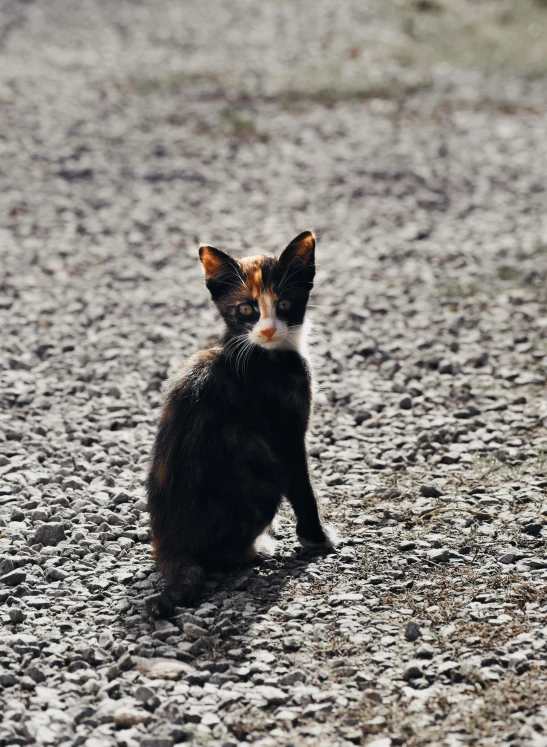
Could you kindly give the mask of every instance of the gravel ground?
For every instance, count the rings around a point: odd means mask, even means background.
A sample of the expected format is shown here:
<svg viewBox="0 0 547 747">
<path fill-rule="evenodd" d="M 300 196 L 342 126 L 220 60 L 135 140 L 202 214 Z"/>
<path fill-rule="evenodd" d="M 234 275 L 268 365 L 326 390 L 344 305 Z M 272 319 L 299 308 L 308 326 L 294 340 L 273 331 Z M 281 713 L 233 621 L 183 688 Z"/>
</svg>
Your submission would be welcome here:
<svg viewBox="0 0 547 747">
<path fill-rule="evenodd" d="M 508 64 L 504 71 L 466 66 L 464 56 L 421 67 L 400 54 L 415 49 L 422 22 L 445 13 L 436 2 L 416 2 L 416 20 L 397 15 L 397 5 L 370 0 L 278 2 L 139 0 L 31 3 L 6 0 L 0 7 L 0 307 L 1 343 L 0 398 L 0 684 L 4 711 L 0 745 L 84 745 L 88 747 L 169 747 L 180 742 L 214 746 L 480 745 L 547 746 L 547 473 L 547 222 L 545 215 L 547 159 L 545 79 Z M 312 225 L 318 233 L 319 272 L 313 301 L 315 369 L 320 388 L 310 443 L 312 468 L 326 516 L 346 538 L 335 554 L 310 555 L 297 546 L 293 518 L 285 508 L 278 523 L 279 554 L 260 568 L 211 577 L 200 605 L 155 624 L 144 615 L 144 600 L 156 589 L 143 484 L 163 382 L 185 356 L 212 340 L 218 328 L 196 258 L 201 240 L 231 252 L 279 251 L 292 236 Z M 530 21 L 528 49 L 538 32 Z"/>
</svg>

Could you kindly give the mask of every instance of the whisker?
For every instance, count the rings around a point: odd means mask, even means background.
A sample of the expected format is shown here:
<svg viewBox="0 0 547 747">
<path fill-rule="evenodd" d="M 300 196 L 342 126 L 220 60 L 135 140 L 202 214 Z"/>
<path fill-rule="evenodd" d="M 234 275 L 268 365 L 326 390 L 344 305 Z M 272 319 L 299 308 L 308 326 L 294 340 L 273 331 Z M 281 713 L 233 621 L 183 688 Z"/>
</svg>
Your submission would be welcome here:
<svg viewBox="0 0 547 747">
<path fill-rule="evenodd" d="M 224 348 L 226 353 L 231 357 L 235 354 L 238 349 L 245 341 L 246 334 L 242 334 L 236 336 L 232 338 L 226 343 Z"/>
<path fill-rule="evenodd" d="M 300 289 L 303 285 L 307 285 L 310 286 L 310 291 L 311 289 L 311 283 L 307 281 L 306 282 L 300 281 L 294 281 L 285 286 L 284 284 L 283 288 L 279 287 L 279 292 L 287 292 L 290 288 L 295 287 L 300 287 Z"/>
<path fill-rule="evenodd" d="M 279 290 L 283 286 L 285 279 L 286 276 L 290 268 L 295 260 L 297 255 L 295 253 L 286 269 L 284 274 L 281 279 L 279 286 Z"/>
<path fill-rule="evenodd" d="M 328 349 L 330 353 L 332 350 L 332 345 L 323 337 L 318 335 L 317 340 L 309 339 L 309 337 L 307 343 L 317 348 L 318 344 L 319 343 L 323 343 Z"/>
<path fill-rule="evenodd" d="M 319 327 L 323 330 L 327 332 L 332 335 L 336 334 L 333 330 L 327 327 L 323 324 L 319 322 L 314 321 L 314 325 L 315 327 Z M 310 330 L 310 334 L 313 335 L 314 334 L 314 330 L 313 325 Z"/>
<path fill-rule="evenodd" d="M 252 355 L 253 343 L 249 341 L 246 351 L 246 354 L 244 360 L 244 376 L 246 376 L 248 372 L 251 356 Z"/>
<path fill-rule="evenodd" d="M 298 273 L 303 271 L 306 269 L 315 267 L 314 263 L 313 265 L 306 265 L 302 267 L 297 268 L 290 276 L 285 279 L 285 274 L 283 277 L 281 283 L 280 281 L 279 290 L 280 290 L 285 287 L 285 283 Z M 287 268 L 287 272 L 288 270 L 290 268 Z"/>
<path fill-rule="evenodd" d="M 244 375 L 244 369 L 243 365 L 246 351 L 248 346 L 248 340 L 243 336 L 245 338 L 241 340 L 241 348 L 237 354 L 236 365 L 236 369 L 239 373 L 239 368 Z"/>
<path fill-rule="evenodd" d="M 205 334 L 207 334 L 211 328 L 218 324 L 222 323 L 223 320 L 222 319 L 218 319 L 214 321 L 211 324 L 206 327 Z"/>
</svg>

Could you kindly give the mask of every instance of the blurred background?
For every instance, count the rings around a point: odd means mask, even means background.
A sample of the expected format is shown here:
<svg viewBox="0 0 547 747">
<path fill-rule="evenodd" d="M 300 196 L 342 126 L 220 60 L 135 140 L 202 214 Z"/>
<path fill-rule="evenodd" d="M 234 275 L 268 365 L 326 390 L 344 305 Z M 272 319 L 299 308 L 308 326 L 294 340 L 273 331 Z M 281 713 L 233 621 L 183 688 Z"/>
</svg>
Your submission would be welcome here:
<svg viewBox="0 0 547 747">
<path fill-rule="evenodd" d="M 169 0 L 145 1 L 23 2 L 5 0 L 0 14 L 3 207 L 12 212 L 9 230 L 24 238 L 33 220 L 45 228 L 39 239 L 54 242 L 53 254 L 70 251 L 70 238 L 103 246 L 123 242 L 135 257 L 144 242 L 147 256 L 168 236 L 171 242 L 219 241 L 231 249 L 270 241 L 268 249 L 303 225 L 341 230 L 358 210 L 361 225 L 374 222 L 376 193 L 385 187 L 380 173 L 370 189 L 366 175 L 399 166 L 405 159 L 426 178 L 438 179 L 459 155 L 448 145 L 481 148 L 484 143 L 467 139 L 467 128 L 479 128 L 497 114 L 509 130 L 516 119 L 545 113 L 545 74 L 547 70 L 547 3 L 543 0 L 349 0 L 342 2 L 296 0 L 192 2 Z M 442 202 L 438 186 L 429 184 L 431 201 Z M 406 148 L 406 131 L 423 141 Z M 401 223 L 402 215 L 385 216 L 389 223 Z M 515 148 L 514 138 L 507 136 L 507 148 Z"/>
<path fill-rule="evenodd" d="M 230 252 L 280 251 L 294 235 L 311 225 L 320 237 L 318 304 L 332 304 L 315 314 L 341 335 L 334 351 L 370 346 L 399 320 L 404 339 L 404 316 L 424 313 L 423 330 L 430 326 L 432 310 L 510 290 L 535 291 L 536 315 L 545 307 L 545 199 L 547 99 L 547 4 L 542 0 L 290 0 L 194 2 L 175 0 L 100 0 L 33 2 L 5 0 L 0 7 L 0 250 L 6 274 L 3 307 L 14 336 L 27 335 L 25 343 L 11 341 L 15 371 L 64 350 L 59 371 L 110 356 L 109 372 L 140 390 L 152 377 L 160 381 L 180 357 L 201 344 L 215 318 L 202 284 L 196 246 L 204 241 Z"/>
</svg>

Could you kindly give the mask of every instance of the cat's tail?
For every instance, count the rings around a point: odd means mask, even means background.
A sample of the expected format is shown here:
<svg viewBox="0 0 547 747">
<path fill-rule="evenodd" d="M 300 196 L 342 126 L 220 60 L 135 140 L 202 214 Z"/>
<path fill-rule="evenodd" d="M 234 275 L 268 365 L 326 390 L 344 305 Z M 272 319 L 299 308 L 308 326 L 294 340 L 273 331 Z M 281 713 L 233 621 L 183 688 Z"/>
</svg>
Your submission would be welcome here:
<svg viewBox="0 0 547 747">
<path fill-rule="evenodd" d="M 166 586 L 161 593 L 148 598 L 147 603 L 147 610 L 153 618 L 165 618 L 173 616 L 175 606 L 183 606 L 191 604 L 197 598 L 205 579 L 205 569 L 189 556 L 180 557 L 175 561 L 168 562 L 164 559 L 158 559 L 158 566 L 166 581 Z"/>
</svg>

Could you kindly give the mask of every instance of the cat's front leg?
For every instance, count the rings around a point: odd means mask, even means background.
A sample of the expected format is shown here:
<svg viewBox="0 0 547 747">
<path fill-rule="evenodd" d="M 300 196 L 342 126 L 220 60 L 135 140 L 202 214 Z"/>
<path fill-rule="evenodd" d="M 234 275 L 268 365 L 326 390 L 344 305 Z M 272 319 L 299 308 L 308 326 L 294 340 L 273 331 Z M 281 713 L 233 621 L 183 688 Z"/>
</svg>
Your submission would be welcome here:
<svg viewBox="0 0 547 747">
<path fill-rule="evenodd" d="M 323 524 L 320 515 L 316 498 L 310 478 L 305 447 L 301 446 L 298 450 L 289 456 L 290 476 L 289 487 L 286 496 L 292 506 L 296 516 L 297 522 L 296 530 L 299 541 L 304 547 L 331 548 L 338 542 L 338 534 L 334 528 Z"/>
<path fill-rule="evenodd" d="M 334 526 L 327 524 L 323 524 L 321 527 L 321 534 L 313 534 L 313 539 L 309 539 L 310 535 L 308 532 L 302 533 L 297 524 L 297 534 L 299 542 L 303 547 L 314 548 L 333 549 L 340 541 L 340 536 L 338 531 Z"/>
</svg>

